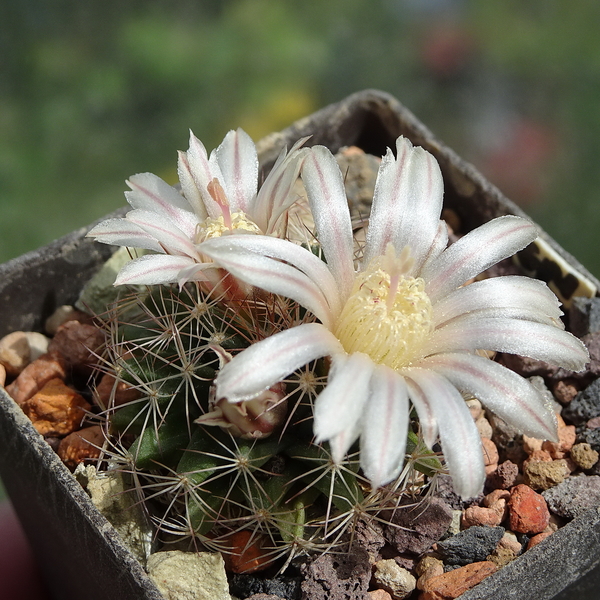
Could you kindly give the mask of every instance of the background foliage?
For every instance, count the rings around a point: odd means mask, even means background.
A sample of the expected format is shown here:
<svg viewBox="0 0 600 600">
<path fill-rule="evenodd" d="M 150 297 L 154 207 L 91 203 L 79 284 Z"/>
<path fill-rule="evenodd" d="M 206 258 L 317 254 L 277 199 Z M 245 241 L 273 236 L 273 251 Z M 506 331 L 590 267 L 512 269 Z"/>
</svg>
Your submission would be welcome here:
<svg viewBox="0 0 600 600">
<path fill-rule="evenodd" d="M 303 0 L 213 0 L 77 1 L 7 0 L 0 5 L 0 260 L 7 260 L 88 223 L 123 204 L 124 179 L 135 172 L 152 171 L 174 182 L 177 149 L 186 150 L 189 127 L 212 149 L 228 129 L 242 125 L 255 139 L 321 107 L 368 86 L 393 93 L 442 139 L 479 168 L 591 270 L 600 275 L 600 256 L 596 251 L 596 233 L 600 225 L 600 168 L 600 39 L 597 34 L 600 4 L 594 0 L 543 0 L 491 2 L 472 0 Z"/>
</svg>

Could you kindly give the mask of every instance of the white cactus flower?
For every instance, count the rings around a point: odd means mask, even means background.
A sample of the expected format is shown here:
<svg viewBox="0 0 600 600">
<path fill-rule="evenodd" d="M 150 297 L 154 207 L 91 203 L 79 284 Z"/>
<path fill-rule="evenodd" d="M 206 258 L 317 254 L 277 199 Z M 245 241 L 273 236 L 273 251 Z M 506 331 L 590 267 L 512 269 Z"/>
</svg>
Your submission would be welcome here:
<svg viewBox="0 0 600 600">
<path fill-rule="evenodd" d="M 320 322 L 297 325 L 252 345 L 225 365 L 216 379 L 216 396 L 236 403 L 253 398 L 311 360 L 331 356 L 328 384 L 315 401 L 314 430 L 317 441 L 329 441 L 334 460 L 339 462 L 359 435 L 361 469 L 376 488 L 397 478 L 404 460 L 410 402 L 416 408 L 425 440 L 430 449 L 439 437 L 456 492 L 468 498 L 481 492 L 485 477 L 480 437 L 461 393 L 466 391 L 480 399 L 487 408 L 528 435 L 545 439 L 556 439 L 556 418 L 536 389 L 522 377 L 477 352 L 482 349 L 523 355 L 580 371 L 590 357 L 579 339 L 562 330 L 560 304 L 543 282 L 520 276 L 491 278 L 466 285 L 471 278 L 529 244 L 538 236 L 534 224 L 515 215 L 497 218 L 470 232 L 448 247 L 447 226 L 440 219 L 443 191 L 442 175 L 434 157 L 402 137 L 397 140 L 397 159 L 389 149 L 380 166 L 363 256 L 356 271 L 351 223 L 340 170 L 329 150 L 316 146 L 305 156 L 302 173 L 326 263 L 304 249 L 281 239 L 258 236 L 238 235 L 209 239 L 199 249 L 244 282 L 293 299 L 313 313 Z"/>
<path fill-rule="evenodd" d="M 190 132 L 190 146 L 187 152 L 179 152 L 178 169 L 181 191 L 171 186 L 153 173 L 134 174 L 127 182 L 131 190 L 125 193 L 127 201 L 133 209 L 123 218 L 108 219 L 92 229 L 87 235 L 103 243 L 146 249 L 153 252 L 132 261 L 123 267 L 114 284 L 152 284 L 174 283 L 204 278 L 203 271 L 210 263 L 197 249 L 198 244 L 209 238 L 236 232 L 286 236 L 286 212 L 297 199 L 292 192 L 292 186 L 297 179 L 304 150 L 300 148 L 304 140 L 300 140 L 287 154 L 283 151 L 263 183 L 259 186 L 259 166 L 256 148 L 251 138 L 242 129 L 228 133 L 218 148 L 209 157 L 203 143 Z"/>
</svg>

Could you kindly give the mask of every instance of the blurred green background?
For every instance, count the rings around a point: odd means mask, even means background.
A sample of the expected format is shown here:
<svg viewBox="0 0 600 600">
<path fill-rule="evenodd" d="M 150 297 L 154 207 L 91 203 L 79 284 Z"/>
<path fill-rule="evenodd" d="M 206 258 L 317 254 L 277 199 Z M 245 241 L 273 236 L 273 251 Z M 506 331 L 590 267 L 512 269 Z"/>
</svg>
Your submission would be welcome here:
<svg viewBox="0 0 600 600">
<path fill-rule="evenodd" d="M 175 183 L 176 150 L 187 150 L 189 127 L 212 149 L 230 128 L 242 126 L 256 139 L 353 92 L 372 86 L 394 94 L 443 140 L 478 167 L 593 272 L 600 276 L 600 257 L 596 250 L 596 234 L 600 225 L 600 3 L 595 0 L 541 0 L 490 2 L 462 0 L 205 0 L 170 2 L 163 0 L 55 0 L 4 0 L 0 9 L 0 261 L 4 261 L 46 243 L 123 205 L 124 180 L 133 173 L 151 171 Z"/>
</svg>

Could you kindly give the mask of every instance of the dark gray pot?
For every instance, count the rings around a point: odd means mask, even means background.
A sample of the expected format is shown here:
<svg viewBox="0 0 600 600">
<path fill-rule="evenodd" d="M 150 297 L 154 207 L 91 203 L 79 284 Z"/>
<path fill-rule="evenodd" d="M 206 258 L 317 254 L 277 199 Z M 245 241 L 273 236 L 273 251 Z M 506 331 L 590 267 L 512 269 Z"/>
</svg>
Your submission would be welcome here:
<svg viewBox="0 0 600 600">
<path fill-rule="evenodd" d="M 91 503 L 87 495 L 4 390 L 0 388 L 0 474 L 30 540 L 49 586 L 57 599 L 124 600 L 161 599 L 160 595 L 139 564 L 122 543 L 113 528 Z M 382 155 L 401 133 L 434 154 L 440 163 L 445 178 L 445 204 L 457 211 L 468 230 L 496 216 L 507 214 L 525 215 L 473 168 L 440 142 L 399 101 L 384 93 L 367 89 L 325 109 L 258 143 L 262 161 L 268 168 L 284 145 L 290 146 L 300 136 L 311 135 L 310 144 L 325 144 L 335 153 L 341 146 L 356 145 L 371 153 Z M 0 266 L 0 336 L 15 330 L 40 330 L 45 319 L 57 306 L 74 302 L 82 286 L 109 255 L 112 249 L 84 238 L 87 227 L 49 245 Z M 594 508 L 462 596 L 461 600 L 556 599 L 579 597 L 599 576 L 595 569 L 600 562 L 600 511 Z M 550 257 L 534 274 L 549 281 L 568 303 L 578 285 L 598 291 L 600 282 L 543 232 L 538 252 Z"/>
</svg>

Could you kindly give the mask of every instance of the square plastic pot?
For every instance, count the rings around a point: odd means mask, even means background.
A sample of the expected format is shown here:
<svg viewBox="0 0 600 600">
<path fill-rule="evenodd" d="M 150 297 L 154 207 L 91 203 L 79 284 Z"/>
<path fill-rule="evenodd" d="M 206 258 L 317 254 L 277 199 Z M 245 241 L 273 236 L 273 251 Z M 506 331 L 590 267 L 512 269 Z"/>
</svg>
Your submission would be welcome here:
<svg viewBox="0 0 600 600">
<path fill-rule="evenodd" d="M 159 600 L 162 596 L 108 522 L 92 504 L 88 496 L 5 391 L 0 388 L 0 474 L 28 536 L 51 591 L 57 599 L 80 600 Z M 443 144 L 396 99 L 382 92 L 366 90 L 323 109 L 279 133 L 272 134 L 257 144 L 262 164 L 268 169 L 283 146 L 289 147 L 299 138 L 311 134 L 309 144 L 324 144 L 333 152 L 353 144 L 372 154 L 383 155 L 401 133 L 433 153 L 439 161 L 445 179 L 445 205 L 457 212 L 467 231 L 496 216 L 508 214 L 527 215 L 507 199 L 476 170 Z M 600 583 L 600 510 L 592 509 L 460 597 L 464 600 L 475 600 L 596 598 L 593 588 Z M 83 238 L 89 228 L 85 228 L 0 266 L 0 337 L 14 330 L 41 330 L 43 322 L 57 306 L 74 302 L 82 286 L 111 253 L 111 248 Z M 541 240 L 521 256 L 521 263 L 534 275 L 547 281 L 566 303 L 576 294 L 597 294 L 600 284 L 586 269 L 542 231 Z"/>
</svg>

